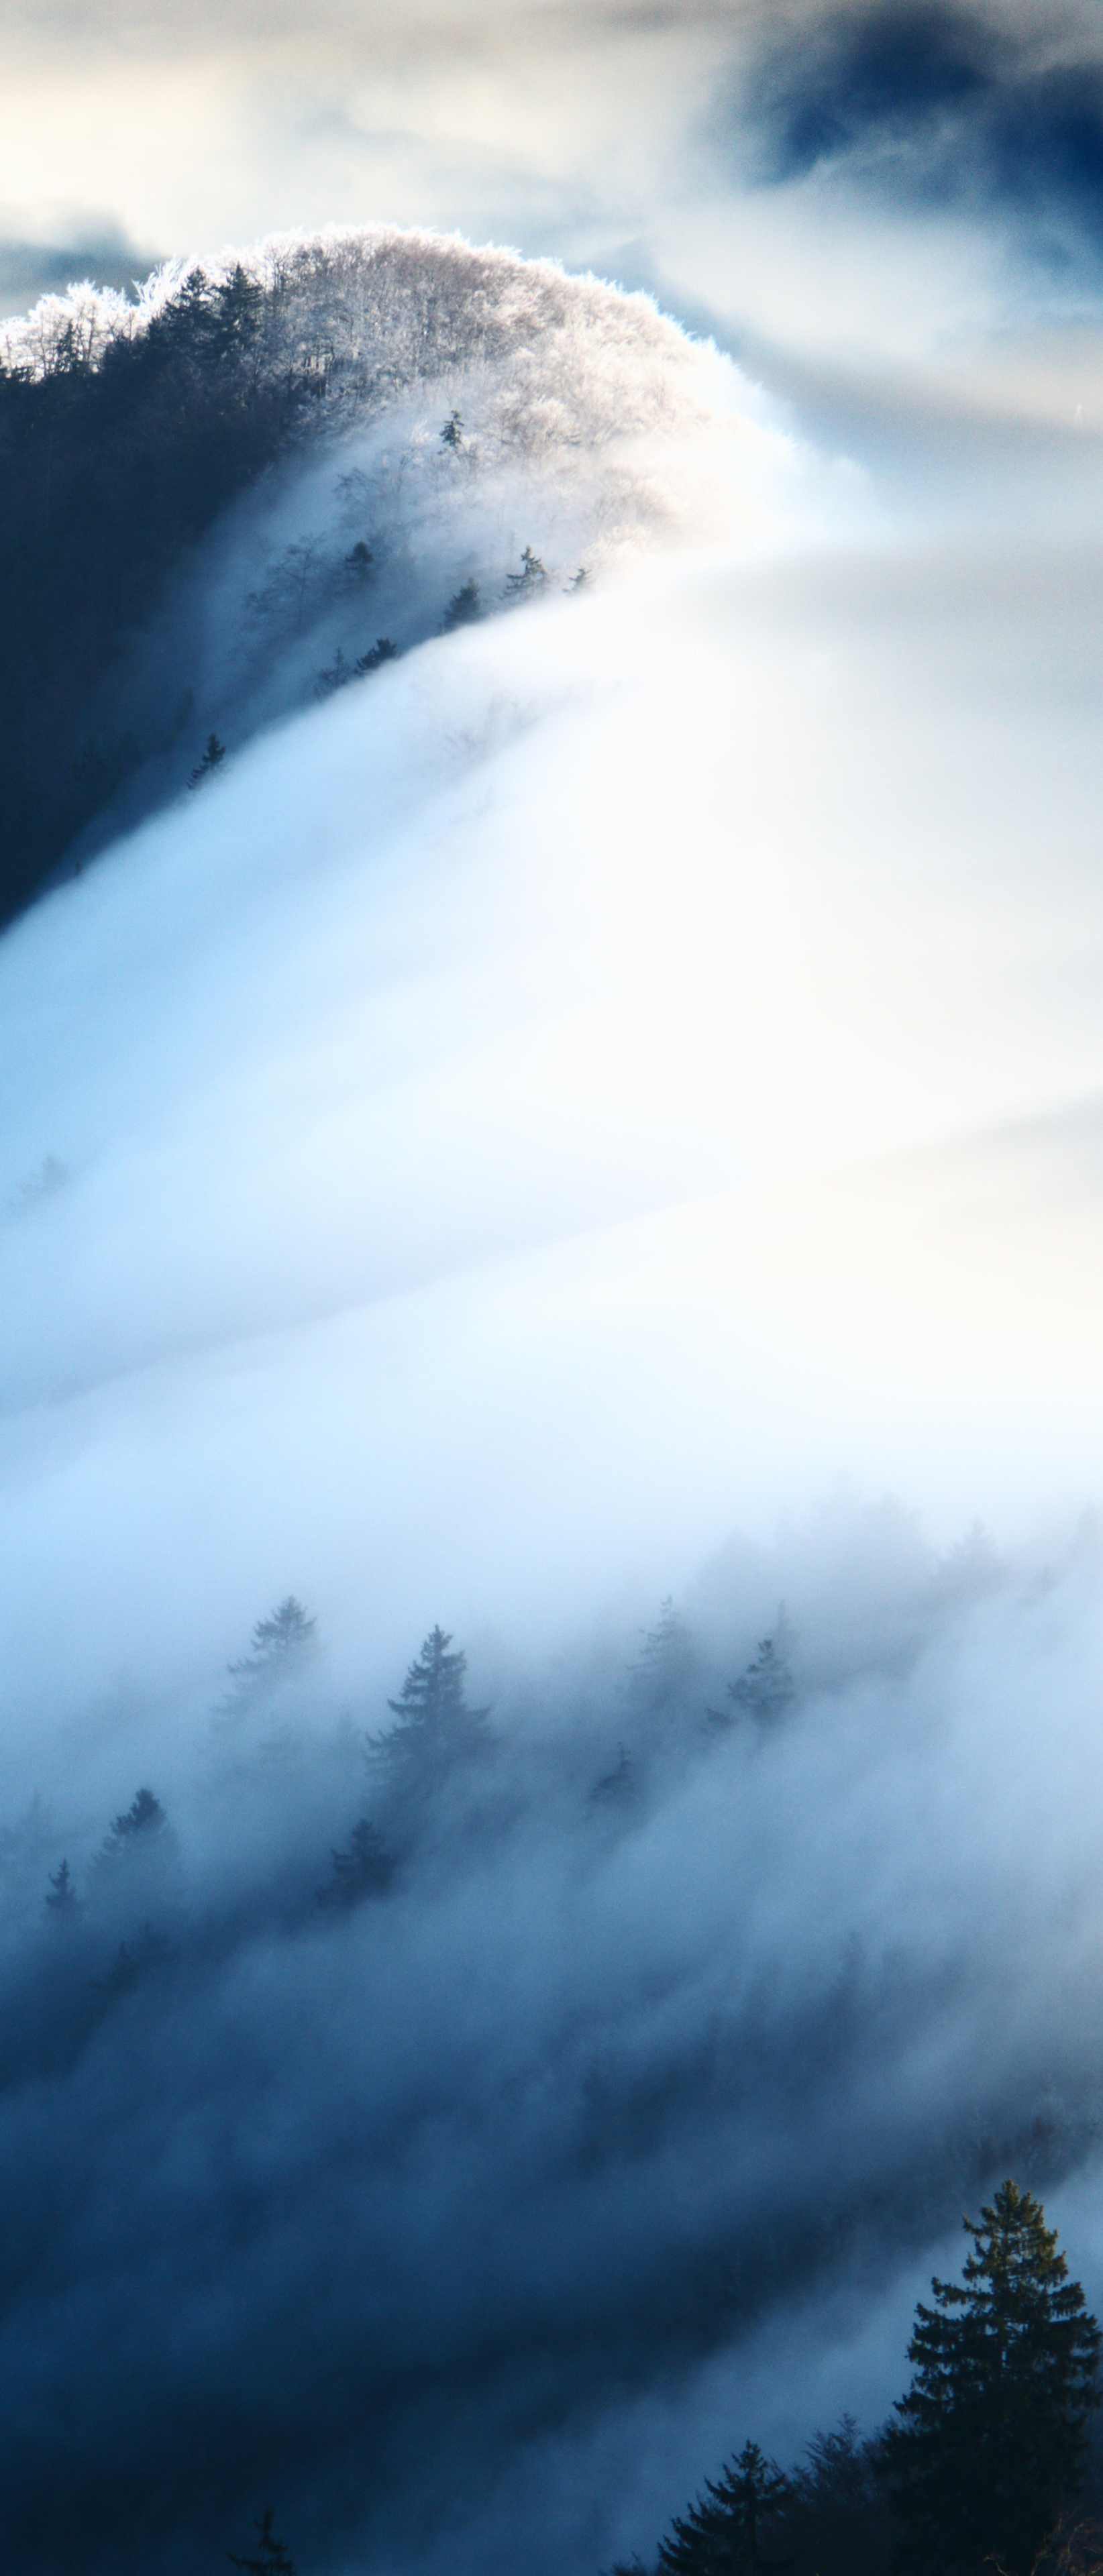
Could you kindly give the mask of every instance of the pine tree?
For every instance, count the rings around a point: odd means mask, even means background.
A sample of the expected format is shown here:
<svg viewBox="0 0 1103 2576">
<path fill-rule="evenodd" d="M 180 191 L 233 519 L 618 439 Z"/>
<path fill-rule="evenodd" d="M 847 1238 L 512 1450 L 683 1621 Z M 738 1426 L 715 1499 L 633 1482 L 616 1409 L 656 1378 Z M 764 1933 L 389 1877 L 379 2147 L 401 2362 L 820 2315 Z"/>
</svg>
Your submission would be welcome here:
<svg viewBox="0 0 1103 2576">
<path fill-rule="evenodd" d="M 458 410 L 453 409 L 448 420 L 440 432 L 442 444 L 454 451 L 459 450 L 463 445 L 463 420 Z"/>
<path fill-rule="evenodd" d="M 226 757 L 226 747 L 213 731 L 209 736 L 202 758 L 192 772 L 188 782 L 189 789 L 193 790 L 213 774 L 222 764 Z"/>
<path fill-rule="evenodd" d="M 696 1652 L 690 1627 L 675 1607 L 672 1597 L 668 1596 L 661 1603 L 655 1627 L 642 1633 L 640 1650 L 628 1677 L 627 1689 L 631 1698 L 651 1713 L 661 1711 L 684 1688 L 691 1677 L 696 1663 Z"/>
<path fill-rule="evenodd" d="M 379 637 L 374 645 L 358 658 L 354 666 L 355 674 L 362 677 L 372 673 L 392 658 L 396 658 L 397 649 L 392 640 L 386 637 Z"/>
<path fill-rule="evenodd" d="M 136 1794 L 129 1809 L 116 1816 L 104 1840 L 100 1857 L 105 1860 L 113 1859 L 135 1848 L 139 1841 L 148 1846 L 167 1834 L 167 1819 L 164 1807 L 149 1787 L 142 1787 Z"/>
<path fill-rule="evenodd" d="M 379 1828 L 370 1819 L 362 1818 L 352 1828 L 347 1851 L 332 1849 L 333 1874 L 330 1881 L 319 1893 L 319 1903 L 330 1908 L 350 1909 L 368 1897 L 385 1893 L 394 1876 L 396 1860 Z"/>
<path fill-rule="evenodd" d="M 482 614 L 479 587 L 474 577 L 469 577 L 449 602 L 442 624 L 442 632 L 450 632 L 465 624 L 478 621 Z"/>
<path fill-rule="evenodd" d="M 521 571 L 507 576 L 507 594 L 514 600 L 530 598 L 545 587 L 548 577 L 546 567 L 529 544 L 522 550 Z"/>
<path fill-rule="evenodd" d="M 237 262 L 228 277 L 218 283 L 210 300 L 206 337 L 209 354 L 216 359 L 241 358 L 252 345 L 261 327 L 265 300 L 263 287 Z"/>
<path fill-rule="evenodd" d="M 471 1709 L 465 1696 L 466 1656 L 462 1651 L 450 1652 L 452 1638 L 437 1625 L 432 1629 L 409 1668 L 399 1695 L 387 1703 L 397 1722 L 377 1742 L 376 1749 L 388 1760 L 415 1764 L 419 1770 L 440 1766 L 458 1753 L 473 1750 L 481 1740 L 487 1708 Z"/>
<path fill-rule="evenodd" d="M 294 2565 L 285 2544 L 274 2534 L 274 2508 L 266 2507 L 255 2526 L 258 2536 L 257 2553 L 251 2556 L 226 2552 L 231 2564 L 241 2572 L 241 2576 L 296 2576 Z"/>
<path fill-rule="evenodd" d="M 963 2221 L 973 2242 L 961 2284 L 933 2281 L 936 2306 L 919 2305 L 908 2354 L 916 2374 L 882 2443 L 883 2466 L 904 2535 L 905 2563 L 931 2576 L 970 2576 L 990 2564 L 1003 2576 L 1030 2576 L 1066 2500 L 1077 2490 L 1085 2446 L 1087 2414 L 1099 2402 L 1095 2382 L 1103 2339 L 1078 2284 L 1068 2281 L 1066 2260 L 1038 2202 L 1008 2179 L 977 2221 Z"/>
<path fill-rule="evenodd" d="M 747 2442 L 739 2456 L 726 2465 L 717 2482 L 706 2481 L 705 2494 L 689 2506 L 684 2516 L 674 2518 L 670 2535 L 661 2542 L 658 2554 L 659 2576 L 744 2576 L 744 2571 L 780 2569 L 789 2563 L 778 2547 L 780 2517 L 793 2496 L 791 2482 L 754 2442 Z"/>
<path fill-rule="evenodd" d="M 59 1919 L 72 1917 L 77 1912 L 79 1904 L 74 1877 L 67 1859 L 63 1858 L 57 1870 L 50 1874 L 49 1891 L 44 1900 L 45 1904 Z"/>
<path fill-rule="evenodd" d="M 728 1696 L 741 1711 L 767 1721 L 779 1718 L 795 1696 L 795 1685 L 788 1658 L 789 1629 L 782 1604 L 774 1633 L 759 1641 L 756 1655 L 739 1678 L 728 1685 Z"/>
<path fill-rule="evenodd" d="M 315 1641 L 317 1619 L 308 1615 L 302 1603 L 293 1595 L 287 1595 L 269 1615 L 254 1623 L 250 1654 L 226 1667 L 234 1678 L 274 1678 L 290 1667 L 290 1662 Z"/>
</svg>

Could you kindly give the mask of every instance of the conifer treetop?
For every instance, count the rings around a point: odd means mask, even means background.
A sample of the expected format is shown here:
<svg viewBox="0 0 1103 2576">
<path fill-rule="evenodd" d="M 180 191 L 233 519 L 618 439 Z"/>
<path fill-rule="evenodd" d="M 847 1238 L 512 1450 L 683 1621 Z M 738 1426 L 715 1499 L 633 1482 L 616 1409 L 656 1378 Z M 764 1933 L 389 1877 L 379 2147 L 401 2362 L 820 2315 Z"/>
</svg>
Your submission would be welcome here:
<svg viewBox="0 0 1103 2576">
<path fill-rule="evenodd" d="M 411 1662 L 399 1694 L 386 1703 L 397 1723 L 374 1741 L 376 1750 L 388 1756 L 442 1754 L 473 1742 L 481 1733 L 489 1709 L 470 1707 L 466 1697 L 466 1654 L 461 1650 L 452 1651 L 452 1636 L 437 1624 L 428 1634 L 417 1657 Z"/>
<path fill-rule="evenodd" d="M 1009 2178 L 976 2220 L 963 2220 L 972 2241 L 960 2284 L 933 2279 L 935 2306 L 919 2303 L 908 2356 L 916 2369 L 912 2387 L 896 2405 L 898 2420 L 884 2436 L 882 2456 L 913 2563 L 971 2570 L 989 2560 L 1006 2576 L 1030 2576 L 1044 2543 L 1079 2482 L 1089 2412 L 1099 2401 L 1096 2379 L 1103 2339 L 1038 2201 Z"/>
<path fill-rule="evenodd" d="M 770 2528 L 793 2499 L 792 2481 L 762 2452 L 758 2444 L 748 2440 L 738 2456 L 727 2463 L 716 2482 L 706 2481 L 704 2495 L 688 2507 L 684 2516 L 674 2518 L 670 2534 L 660 2544 L 657 2561 L 661 2576 L 722 2576 L 752 2576 L 752 2571 L 778 2569 L 786 2562 L 770 2548 Z"/>
<path fill-rule="evenodd" d="M 239 1661 L 231 1662 L 228 1668 L 232 1675 L 251 1675 L 271 1671 L 285 1657 L 313 1642 L 316 1634 L 317 1619 L 308 1615 L 302 1603 L 293 1595 L 287 1595 L 268 1616 L 257 1620 L 253 1628 L 250 1653 Z"/>
</svg>

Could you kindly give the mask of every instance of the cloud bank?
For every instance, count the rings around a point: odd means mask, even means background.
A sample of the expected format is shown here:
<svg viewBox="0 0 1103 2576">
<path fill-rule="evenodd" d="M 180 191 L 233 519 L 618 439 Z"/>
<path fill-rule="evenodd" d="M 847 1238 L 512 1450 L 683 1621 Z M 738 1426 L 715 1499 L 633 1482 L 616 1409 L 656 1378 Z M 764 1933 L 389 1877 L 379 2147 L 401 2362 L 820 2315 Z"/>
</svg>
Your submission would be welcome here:
<svg viewBox="0 0 1103 2576">
<path fill-rule="evenodd" d="M 170 612 L 193 620 L 210 714 L 255 707 L 218 773 L 118 840 L 0 941 L 6 1391 L 0 1425 L 3 2267 L 0 2528 L 21 2567 L 172 2571 L 237 2547 L 268 2500 L 304 2570 L 552 2567 L 585 2575 L 654 2537 L 735 2439 L 792 2451 L 848 2404 L 874 2424 L 898 2391 L 913 2298 L 954 2256 L 959 2211 L 1008 2166 L 1044 2191 L 1098 2302 L 1098 1885 L 1100 1132 L 1098 534 L 1062 438 L 1007 452 L 1008 513 L 960 537 L 897 521 L 857 473 L 811 454 L 717 361 L 608 289 L 540 288 L 508 260 L 509 346 L 453 388 L 485 475 L 441 441 L 441 384 L 401 383 L 384 427 L 349 419 L 347 453 L 299 462 L 223 528 Z M 347 495 L 388 512 L 390 600 L 420 603 L 397 657 L 287 714 L 346 608 L 275 606 L 263 675 L 248 660 L 240 612 L 305 534 L 345 558 Z M 467 1645 L 483 1730 L 422 1776 L 374 1746 L 417 1644 L 436 1619 Z M 537 539 L 557 577 L 498 616 L 436 632 L 460 574 L 496 577 Z M 316 1651 L 247 1670 L 250 1623 L 293 1591 L 319 1619 Z M 518 382 L 540 437 L 493 443 Z M 596 579 L 562 586 L 596 540 Z M 767 1637 L 785 1686 L 762 1697 Z"/>
</svg>

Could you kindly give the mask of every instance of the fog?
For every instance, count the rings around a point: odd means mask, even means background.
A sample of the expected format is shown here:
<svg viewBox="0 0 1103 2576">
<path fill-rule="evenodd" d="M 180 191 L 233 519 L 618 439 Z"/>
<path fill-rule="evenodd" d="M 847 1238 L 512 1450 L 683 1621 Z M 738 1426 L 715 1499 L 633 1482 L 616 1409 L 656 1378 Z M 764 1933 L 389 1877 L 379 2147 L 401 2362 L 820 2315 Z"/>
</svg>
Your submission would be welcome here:
<svg viewBox="0 0 1103 2576">
<path fill-rule="evenodd" d="M 268 2501 L 302 2571 L 533 2567 L 586 2576 L 656 2537 L 719 2458 L 751 2435 L 787 2458 L 847 2406 L 873 2428 L 901 2389 L 914 2298 L 957 2262 L 960 2213 L 1007 2170 L 1042 2191 L 1094 2304 L 1103 2294 L 1098 2178 L 1100 1459 L 1100 553 L 1094 428 L 1032 398 L 1022 340 L 918 402 L 811 367 L 790 405 L 638 301 L 559 282 L 506 263 L 517 331 L 499 358 L 392 387 L 386 407 L 269 476 L 188 562 L 134 656 L 154 696 L 184 649 L 227 760 L 191 792 L 167 760 L 100 848 L 0 940 L 4 1346 L 0 1764 L 4 2468 L 0 2527 L 20 2567 L 192 2571 L 240 2547 Z M 437 1620 L 468 1652 L 472 1723 L 449 1760 L 376 1749 L 407 1667 Z M 249 1657 L 252 1626 L 293 1593 L 318 1623 L 310 1642 Z M 318 675 L 380 633 L 396 656 L 319 694 Z M 305 541 L 321 571 L 306 605 L 278 576 Z M 472 578 L 486 615 L 441 633 L 450 597 Z M 336 578 L 361 536 L 374 558 L 363 595 Z M 363 1820 L 386 1859 L 356 1881 Z M 549 579 L 510 591 L 528 544 Z"/>
</svg>

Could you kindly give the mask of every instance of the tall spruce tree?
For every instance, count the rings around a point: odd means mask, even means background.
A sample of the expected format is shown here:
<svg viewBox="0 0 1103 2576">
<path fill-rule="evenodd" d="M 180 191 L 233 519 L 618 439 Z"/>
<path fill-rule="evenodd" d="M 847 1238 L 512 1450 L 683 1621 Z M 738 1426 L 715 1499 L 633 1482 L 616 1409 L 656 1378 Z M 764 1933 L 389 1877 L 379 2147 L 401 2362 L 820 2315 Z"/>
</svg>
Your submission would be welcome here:
<svg viewBox="0 0 1103 2576">
<path fill-rule="evenodd" d="M 963 2221 L 973 2241 L 961 2284 L 933 2281 L 936 2306 L 919 2305 L 908 2354 L 916 2376 L 883 2440 L 883 2463 L 902 2533 L 904 2563 L 928 2576 L 971 2576 L 990 2566 L 1001 2576 L 1030 2576 L 1065 2504 L 1079 2486 L 1088 2411 L 1099 2402 L 1095 2383 L 1102 2338 L 1038 2202 L 1009 2179 L 976 2221 Z"/>
<path fill-rule="evenodd" d="M 451 1652 L 452 1638 L 437 1623 L 426 1638 L 419 1653 L 410 1666 L 398 1696 L 387 1701 L 397 1723 L 377 1741 L 377 1750 L 390 1760 L 413 1763 L 419 1771 L 438 1768 L 458 1753 L 474 1750 L 482 1738 L 487 1708 L 471 1709 L 466 1698 L 466 1654 L 462 1651 Z"/>
<path fill-rule="evenodd" d="M 293 1595 L 287 1595 L 268 1616 L 254 1622 L 250 1651 L 244 1658 L 229 1663 L 227 1670 L 239 1684 L 280 1679 L 299 1665 L 307 1649 L 313 1649 L 316 1642 L 316 1619 L 308 1615 L 302 1603 Z"/>
<path fill-rule="evenodd" d="M 658 2561 L 660 2576 L 744 2576 L 744 2572 L 784 2568 L 787 2564 L 781 2518 L 794 2493 L 789 2478 L 750 2441 L 738 2456 L 727 2464 L 716 2482 L 706 2481 L 705 2494 L 689 2506 L 684 2516 L 674 2518 L 670 2534 L 659 2544 Z"/>
</svg>

